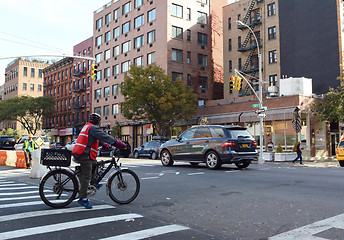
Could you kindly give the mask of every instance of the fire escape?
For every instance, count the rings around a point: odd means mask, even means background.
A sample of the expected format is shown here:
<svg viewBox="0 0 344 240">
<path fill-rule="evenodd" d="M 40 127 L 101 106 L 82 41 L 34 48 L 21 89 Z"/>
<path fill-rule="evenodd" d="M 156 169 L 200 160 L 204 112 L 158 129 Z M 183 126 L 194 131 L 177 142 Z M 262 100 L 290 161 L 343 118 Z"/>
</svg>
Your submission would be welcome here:
<svg viewBox="0 0 344 240">
<path fill-rule="evenodd" d="M 253 35 L 247 27 L 243 25 L 239 25 L 238 28 L 243 31 L 247 31 L 245 39 L 239 47 L 238 51 L 246 55 L 248 53 L 246 60 L 242 67 L 239 70 L 250 77 L 246 77 L 256 91 L 258 86 L 258 81 L 256 75 L 258 75 L 259 70 L 258 61 L 258 57 L 257 44 Z M 260 48 L 262 47 L 260 35 L 260 31 L 254 31 L 256 26 L 262 24 L 261 19 L 260 9 L 256 7 L 262 0 L 252 0 L 250 5 L 246 13 L 245 17 L 242 21 L 243 23 L 248 25 L 255 33 Z M 245 96 L 253 94 L 251 88 L 246 83 L 239 92 L 239 96 Z"/>
</svg>

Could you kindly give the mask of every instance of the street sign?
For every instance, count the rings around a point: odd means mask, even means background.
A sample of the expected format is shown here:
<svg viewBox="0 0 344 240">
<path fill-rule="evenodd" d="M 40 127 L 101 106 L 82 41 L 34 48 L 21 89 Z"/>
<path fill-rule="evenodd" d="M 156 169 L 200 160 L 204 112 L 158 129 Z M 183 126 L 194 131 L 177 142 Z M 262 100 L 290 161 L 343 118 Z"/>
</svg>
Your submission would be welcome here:
<svg viewBox="0 0 344 240">
<path fill-rule="evenodd" d="M 258 107 L 259 107 L 259 104 L 253 104 L 252 106 L 253 108 Z"/>
</svg>

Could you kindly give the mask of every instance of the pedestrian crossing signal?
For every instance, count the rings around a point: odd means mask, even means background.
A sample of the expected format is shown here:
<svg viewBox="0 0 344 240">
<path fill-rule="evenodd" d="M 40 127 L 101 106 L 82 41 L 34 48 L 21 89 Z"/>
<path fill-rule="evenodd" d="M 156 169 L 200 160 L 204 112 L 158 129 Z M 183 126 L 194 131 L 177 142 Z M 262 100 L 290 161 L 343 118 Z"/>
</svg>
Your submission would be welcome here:
<svg viewBox="0 0 344 240">
<path fill-rule="evenodd" d="M 96 80 L 97 78 L 97 70 L 98 66 L 96 64 L 92 64 L 91 67 L 91 79 L 92 79 Z"/>
</svg>

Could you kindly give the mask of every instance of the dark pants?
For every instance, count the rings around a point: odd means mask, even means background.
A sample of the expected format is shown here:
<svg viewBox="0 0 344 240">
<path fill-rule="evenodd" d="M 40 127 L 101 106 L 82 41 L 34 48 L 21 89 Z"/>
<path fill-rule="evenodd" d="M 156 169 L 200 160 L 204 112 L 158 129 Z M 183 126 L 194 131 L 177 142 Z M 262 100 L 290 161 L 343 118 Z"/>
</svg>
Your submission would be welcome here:
<svg viewBox="0 0 344 240">
<path fill-rule="evenodd" d="M 26 164 L 27 168 L 31 167 L 32 160 L 32 156 L 31 152 L 27 151 L 24 151 L 25 155 Z"/>
<path fill-rule="evenodd" d="M 89 184 L 91 180 L 92 172 L 92 164 L 95 162 L 87 155 L 83 155 L 85 154 L 81 155 L 73 155 L 75 158 L 80 164 L 80 172 L 79 177 L 80 183 L 79 198 L 87 198 L 87 192 Z"/>
<path fill-rule="evenodd" d="M 295 162 L 299 159 L 300 159 L 300 164 L 302 164 L 302 153 L 297 153 L 297 158 L 294 160 L 292 161 Z"/>
</svg>

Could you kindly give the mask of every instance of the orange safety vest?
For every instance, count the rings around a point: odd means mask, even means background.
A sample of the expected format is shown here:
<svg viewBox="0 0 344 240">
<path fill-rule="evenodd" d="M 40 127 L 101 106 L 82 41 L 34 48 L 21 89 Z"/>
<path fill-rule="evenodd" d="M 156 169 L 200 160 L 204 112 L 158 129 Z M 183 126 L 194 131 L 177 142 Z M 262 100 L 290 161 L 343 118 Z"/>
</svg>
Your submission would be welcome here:
<svg viewBox="0 0 344 240">
<path fill-rule="evenodd" d="M 94 125 L 95 124 L 87 123 L 86 123 L 84 127 L 82 129 L 78 137 L 75 145 L 73 148 L 72 154 L 80 155 L 83 154 L 87 146 L 88 140 L 88 134 L 90 127 Z M 93 160 L 95 160 L 97 156 L 98 152 L 99 142 L 97 139 L 92 145 L 90 149 L 90 158 Z"/>
</svg>

